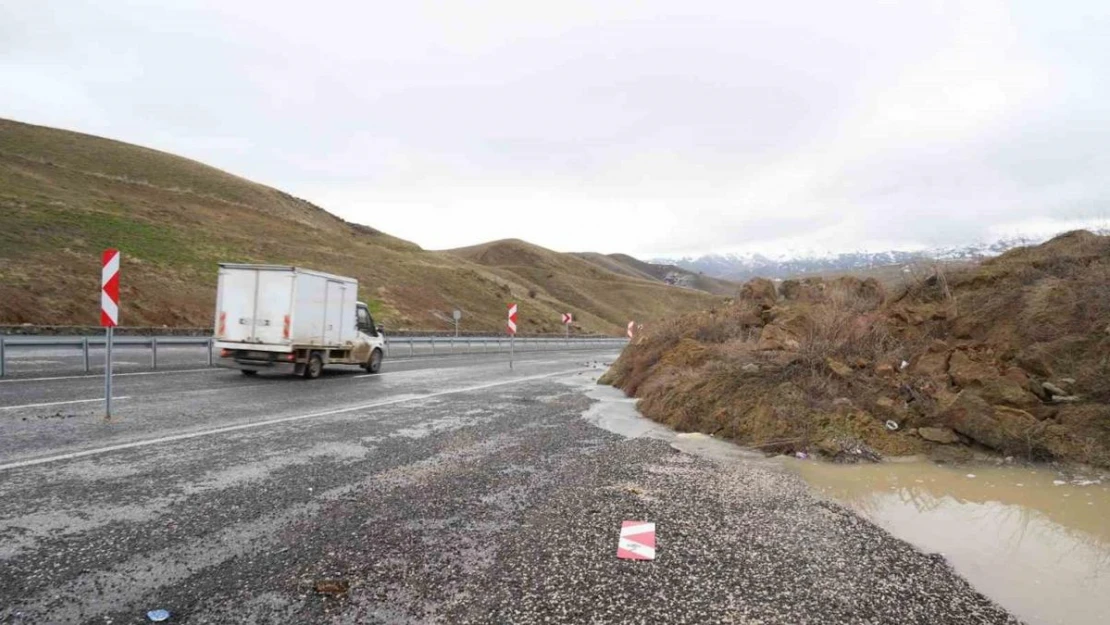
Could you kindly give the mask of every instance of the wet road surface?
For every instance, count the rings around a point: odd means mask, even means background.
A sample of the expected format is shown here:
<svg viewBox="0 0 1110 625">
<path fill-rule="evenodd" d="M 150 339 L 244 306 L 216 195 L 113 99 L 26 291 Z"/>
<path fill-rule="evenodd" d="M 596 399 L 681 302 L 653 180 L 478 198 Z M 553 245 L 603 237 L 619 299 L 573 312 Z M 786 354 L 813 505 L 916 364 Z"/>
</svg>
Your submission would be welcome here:
<svg viewBox="0 0 1110 625">
<path fill-rule="evenodd" d="M 174 623 L 1001 623 L 1016 622 L 955 574 L 941 557 L 919 552 L 844 509 L 814 498 L 800 479 L 760 459 L 725 464 L 676 450 L 669 442 L 650 437 L 627 438 L 594 425 L 599 406 L 594 381 L 614 354 L 530 354 L 510 372 L 500 358 L 393 363 L 379 376 L 340 371 L 314 382 L 285 378 L 246 378 L 228 370 L 118 378 L 116 416 L 106 423 L 96 402 L 59 404 L 97 397 L 98 378 L 0 383 L 0 594 L 0 623 L 141 623 L 149 609 L 167 609 Z M 615 559 L 618 531 L 624 519 L 656 522 L 658 558 L 650 563 Z"/>
</svg>

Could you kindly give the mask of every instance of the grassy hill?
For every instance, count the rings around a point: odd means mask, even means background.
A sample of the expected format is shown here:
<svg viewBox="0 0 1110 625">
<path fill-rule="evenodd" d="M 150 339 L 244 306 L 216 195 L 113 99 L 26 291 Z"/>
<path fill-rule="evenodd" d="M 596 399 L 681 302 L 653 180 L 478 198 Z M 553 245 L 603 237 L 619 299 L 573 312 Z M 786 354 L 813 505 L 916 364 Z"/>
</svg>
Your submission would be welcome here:
<svg viewBox="0 0 1110 625">
<path fill-rule="evenodd" d="M 629 318 L 645 319 L 702 308 L 719 298 L 616 273 L 568 256 L 528 245 L 536 254 L 511 271 L 450 253 L 426 251 L 412 243 L 343 220 L 310 203 L 197 162 L 158 151 L 78 133 L 0 120 L 0 324 L 94 325 L 98 322 L 99 252 L 112 246 L 123 250 L 121 322 L 125 325 L 209 326 L 212 322 L 218 261 L 295 264 L 355 277 L 360 281 L 361 296 L 387 325 L 396 329 L 447 329 L 450 310 L 464 310 L 464 330 L 501 331 L 506 301 L 520 302 L 523 332 L 559 332 L 558 312 L 574 312 L 582 331 L 618 333 Z"/>
<path fill-rule="evenodd" d="M 543 310 L 545 315 L 556 319 L 563 310 L 576 314 L 575 320 L 586 327 L 615 325 L 622 326 L 632 319 L 626 312 L 631 309 L 640 311 L 636 319 L 659 319 L 678 309 L 696 310 L 721 304 L 722 298 L 704 292 L 672 286 L 652 278 L 619 273 L 572 254 L 561 254 L 518 240 L 502 240 L 475 246 L 447 251 L 453 256 L 484 267 L 500 279 L 530 285 L 528 299 L 522 299 L 522 304 Z"/>
</svg>

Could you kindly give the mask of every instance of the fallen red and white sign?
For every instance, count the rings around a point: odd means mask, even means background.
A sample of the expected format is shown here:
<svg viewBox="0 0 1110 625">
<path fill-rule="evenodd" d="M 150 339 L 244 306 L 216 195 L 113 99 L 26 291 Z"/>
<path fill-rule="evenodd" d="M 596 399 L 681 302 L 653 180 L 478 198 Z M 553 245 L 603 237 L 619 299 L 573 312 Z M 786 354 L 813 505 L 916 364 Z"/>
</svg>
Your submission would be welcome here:
<svg viewBox="0 0 1110 625">
<path fill-rule="evenodd" d="M 655 524 L 651 522 L 631 521 L 623 521 L 620 533 L 617 551 L 617 557 L 622 559 L 641 560 L 655 560 Z"/>
<path fill-rule="evenodd" d="M 562 323 L 567 326 L 573 322 L 573 315 L 570 313 L 562 313 Z"/>
</svg>

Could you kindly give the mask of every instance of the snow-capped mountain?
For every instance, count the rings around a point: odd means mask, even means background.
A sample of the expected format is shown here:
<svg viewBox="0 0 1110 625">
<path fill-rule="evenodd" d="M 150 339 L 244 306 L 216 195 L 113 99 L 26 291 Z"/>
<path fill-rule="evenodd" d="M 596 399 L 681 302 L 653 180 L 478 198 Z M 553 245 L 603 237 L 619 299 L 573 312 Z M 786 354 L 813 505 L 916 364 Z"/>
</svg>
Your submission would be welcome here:
<svg viewBox="0 0 1110 625">
<path fill-rule="evenodd" d="M 672 264 L 687 270 L 722 279 L 741 281 L 758 276 L 770 278 L 785 278 L 808 274 L 821 274 L 902 265 L 939 260 L 950 261 L 971 261 L 997 255 L 1012 248 L 1042 242 L 1034 239 L 1019 237 L 978 244 L 956 247 L 940 248 L 924 251 L 904 251 L 860 252 L 773 258 L 758 254 L 715 254 L 695 258 L 689 257 L 674 259 L 654 259 L 650 262 L 660 264 Z"/>
</svg>

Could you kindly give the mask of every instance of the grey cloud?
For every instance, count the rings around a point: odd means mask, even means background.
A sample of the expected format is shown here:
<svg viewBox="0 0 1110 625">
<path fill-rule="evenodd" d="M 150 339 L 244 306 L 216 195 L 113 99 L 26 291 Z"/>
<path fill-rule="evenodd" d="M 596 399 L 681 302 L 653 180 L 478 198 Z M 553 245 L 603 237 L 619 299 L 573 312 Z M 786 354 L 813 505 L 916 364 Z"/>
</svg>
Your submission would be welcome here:
<svg viewBox="0 0 1110 625">
<path fill-rule="evenodd" d="M 1079 221 L 1106 212 L 1109 123 L 1106 74 L 1110 45 L 1101 2 L 1049 7 L 1033 2 L 876 3 L 789 2 L 764 5 L 723 2 L 554 3 L 368 3 L 74 2 L 28 3 L 0 8 L 0 115 L 97 133 L 184 154 L 306 197 L 344 216 L 435 248 L 512 235 L 562 250 L 626 251 L 643 255 L 742 249 L 780 240 L 838 250 L 891 241 L 909 245 L 958 244 L 1033 220 Z"/>
</svg>

